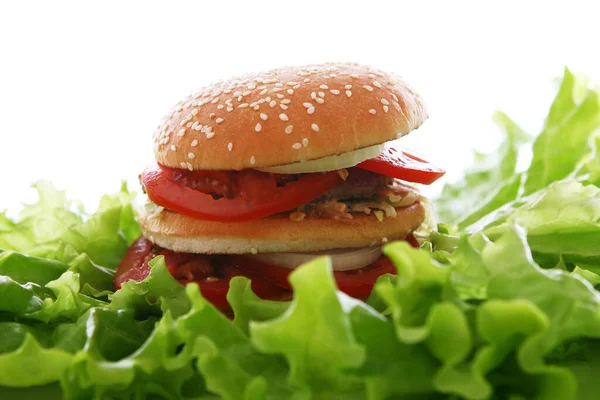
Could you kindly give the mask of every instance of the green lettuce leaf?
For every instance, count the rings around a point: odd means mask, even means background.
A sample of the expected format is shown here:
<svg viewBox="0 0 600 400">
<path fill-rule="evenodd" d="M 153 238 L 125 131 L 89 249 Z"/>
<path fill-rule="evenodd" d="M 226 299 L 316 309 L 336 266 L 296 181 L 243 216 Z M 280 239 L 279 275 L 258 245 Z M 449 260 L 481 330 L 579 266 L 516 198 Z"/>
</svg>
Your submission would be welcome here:
<svg viewBox="0 0 600 400">
<path fill-rule="evenodd" d="M 442 193 L 435 202 L 435 209 L 441 220 L 447 223 L 452 223 L 462 228 L 467 226 L 494 210 L 518 197 L 522 181 L 522 174 L 515 174 L 520 145 L 527 142 L 529 138 L 506 114 L 499 112 L 494 114 L 494 121 L 501 127 L 505 139 L 497 152 L 485 155 L 477 153 L 475 163 L 466 173 L 463 180 L 453 184 L 445 184 Z"/>
<path fill-rule="evenodd" d="M 529 398 L 562 399 L 575 399 L 580 377 L 563 367 L 546 363 L 546 359 L 564 344 L 575 338 L 600 338 L 600 295 L 585 281 L 564 271 L 545 271 L 533 262 L 523 229 L 513 226 L 493 243 L 481 235 L 462 239 L 448 266 L 438 265 L 426 253 L 412 249 L 404 243 L 397 243 L 386 246 L 384 251 L 397 263 L 399 278 L 395 284 L 383 284 L 376 288 L 390 306 L 398 340 L 407 344 L 423 344 L 440 363 L 433 379 L 436 391 L 477 399 L 489 398 L 494 393 L 508 393 Z M 568 362 L 572 355 L 564 354 L 553 361 Z"/>
<path fill-rule="evenodd" d="M 294 300 L 284 314 L 272 320 L 263 322 L 254 322 L 250 324 L 250 334 L 253 344 L 261 351 L 268 353 L 279 353 L 285 356 L 290 366 L 290 375 L 289 380 L 292 384 L 309 389 L 326 392 L 334 388 L 361 388 L 342 370 L 359 367 L 365 360 L 365 349 L 357 343 L 352 333 L 348 316 L 344 311 L 345 303 L 336 294 L 330 259 L 320 258 L 293 272 L 289 279 L 295 291 Z"/>
<path fill-rule="evenodd" d="M 0 311 L 21 314 L 25 314 L 38 311 L 43 308 L 43 302 L 37 294 L 33 284 L 28 284 L 22 285 L 16 282 L 7 276 L 0 276 Z"/>
<path fill-rule="evenodd" d="M 51 281 L 59 278 L 69 267 L 68 265 L 58 261 L 29 256 L 25 254 L 7 250 L 5 251 L 0 249 L 0 275 L 9 277 L 17 282 L 25 284 L 28 283 L 34 283 L 38 285 L 45 285 Z"/>
<path fill-rule="evenodd" d="M 560 259 L 573 263 L 582 263 L 590 265 L 600 265 L 600 229 L 600 189 L 592 185 L 585 186 L 573 180 L 568 180 L 553 183 L 546 189 L 519 201 L 508 205 L 478 222 L 479 226 L 473 227 L 473 231 L 483 230 L 487 236 L 494 238 L 500 236 L 514 224 L 522 226 L 527 232 L 528 243 L 534 253 L 542 256 L 535 258 L 550 260 L 548 266 L 553 267 Z M 553 257 L 543 257 L 549 255 Z"/>
<path fill-rule="evenodd" d="M 589 89 L 583 84 L 585 80 L 572 74 L 569 70 L 565 69 L 564 77 L 557 95 L 552 105 L 543 130 L 536 139 L 533 146 L 533 157 L 527 172 L 527 178 L 524 184 L 524 195 L 530 194 L 546 187 L 553 182 L 561 180 L 573 175 L 577 170 L 582 159 L 589 151 L 588 143 L 591 135 L 600 128 L 600 95 L 598 91 Z"/>
<path fill-rule="evenodd" d="M 132 205 L 133 194 L 128 191 L 126 185 L 122 185 L 121 192 L 116 195 L 104 196 L 97 211 L 89 216 L 66 198 L 64 191 L 58 191 L 48 182 L 39 182 L 33 185 L 40 197 L 37 203 L 24 206 L 16 221 L 10 221 L 4 214 L 0 220 L 0 248 L 65 263 L 71 262 L 74 256 L 84 253 L 95 263 L 103 267 L 113 269 L 117 266 L 128 246 L 140 233 Z M 64 252 L 67 246 L 72 250 Z"/>
</svg>

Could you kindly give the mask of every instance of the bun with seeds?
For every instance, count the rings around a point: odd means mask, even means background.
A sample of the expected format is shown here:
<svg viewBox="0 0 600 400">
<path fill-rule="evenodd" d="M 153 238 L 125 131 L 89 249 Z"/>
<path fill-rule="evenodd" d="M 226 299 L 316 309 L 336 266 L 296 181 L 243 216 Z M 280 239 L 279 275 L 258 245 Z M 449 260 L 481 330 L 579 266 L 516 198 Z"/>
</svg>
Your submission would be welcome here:
<svg viewBox="0 0 600 400">
<path fill-rule="evenodd" d="M 419 127 L 427 117 L 426 108 L 420 96 L 400 77 L 356 64 L 326 64 L 300 67 L 289 67 L 227 80 L 202 89 L 180 101 L 157 127 L 154 137 L 156 160 L 163 165 L 176 168 L 231 170 L 274 166 L 316 159 L 349 152 L 395 139 Z"/>
<path fill-rule="evenodd" d="M 426 220 L 426 201 L 411 183 L 430 184 L 445 172 L 403 148 L 396 140 L 420 126 L 428 116 L 422 99 L 407 83 L 395 75 L 359 64 L 322 64 L 278 69 L 223 81 L 197 91 L 177 104 L 159 125 L 154 135 L 155 161 L 141 174 L 141 182 L 150 202 L 140 217 L 143 234 L 127 253 L 115 276 L 116 288 L 129 279 L 142 280 L 149 272 L 148 260 L 163 254 L 170 272 L 182 283 L 197 282 L 205 296 L 221 309 L 227 310 L 226 292 L 228 280 L 237 275 L 250 276 L 253 288 L 260 297 L 276 299 L 288 297 L 290 288 L 287 277 L 290 270 L 308 259 L 325 254 L 331 254 L 339 288 L 352 296 L 365 298 L 379 275 L 396 271 L 378 247 L 389 240 L 406 240 L 418 246 L 412 233 Z"/>
</svg>

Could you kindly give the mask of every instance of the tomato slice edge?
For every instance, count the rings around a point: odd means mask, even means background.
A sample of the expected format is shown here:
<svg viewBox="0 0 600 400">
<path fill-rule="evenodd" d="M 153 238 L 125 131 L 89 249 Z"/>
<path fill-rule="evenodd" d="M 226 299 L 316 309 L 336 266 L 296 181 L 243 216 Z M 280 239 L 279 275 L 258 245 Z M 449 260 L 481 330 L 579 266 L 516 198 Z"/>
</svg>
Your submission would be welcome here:
<svg viewBox="0 0 600 400">
<path fill-rule="evenodd" d="M 278 187 L 264 199 L 221 198 L 216 200 L 210 195 L 182 185 L 168 178 L 162 173 L 161 168 L 170 168 L 154 163 L 142 173 L 142 182 L 151 201 L 170 210 L 202 220 L 225 222 L 242 222 L 267 217 L 271 215 L 290 210 L 307 203 L 343 183 L 342 179 L 336 171 L 303 175 L 298 180 L 287 183 L 284 187 Z"/>
</svg>

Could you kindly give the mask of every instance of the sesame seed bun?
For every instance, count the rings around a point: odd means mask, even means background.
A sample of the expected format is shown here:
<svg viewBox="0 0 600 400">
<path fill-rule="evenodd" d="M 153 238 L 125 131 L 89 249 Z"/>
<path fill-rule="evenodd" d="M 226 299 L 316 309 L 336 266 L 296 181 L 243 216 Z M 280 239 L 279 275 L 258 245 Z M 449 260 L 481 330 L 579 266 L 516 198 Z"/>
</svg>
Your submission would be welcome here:
<svg viewBox="0 0 600 400">
<path fill-rule="evenodd" d="M 372 215 L 354 215 L 353 219 L 345 220 L 309 218 L 293 223 L 287 215 L 278 215 L 263 219 L 232 224 L 197 220 L 171 211 L 165 210 L 157 214 L 142 213 L 139 219 L 145 237 L 162 247 L 176 251 L 203 254 L 240 254 L 276 252 L 315 251 L 339 248 L 358 248 L 380 244 L 393 240 L 402 239 L 422 224 L 426 213 L 425 208 L 419 201 L 409 206 L 396 209 L 398 217 L 385 217 L 381 223 Z"/>
<path fill-rule="evenodd" d="M 177 104 L 159 125 L 154 135 L 155 155 L 158 162 L 169 167 L 193 169 L 237 170 L 282 165 L 341 154 L 395 139 L 419 127 L 428 116 L 422 98 L 398 76 L 357 64 L 324 64 L 298 67 L 289 67 L 245 76 L 217 83 L 190 95 Z"/>
</svg>

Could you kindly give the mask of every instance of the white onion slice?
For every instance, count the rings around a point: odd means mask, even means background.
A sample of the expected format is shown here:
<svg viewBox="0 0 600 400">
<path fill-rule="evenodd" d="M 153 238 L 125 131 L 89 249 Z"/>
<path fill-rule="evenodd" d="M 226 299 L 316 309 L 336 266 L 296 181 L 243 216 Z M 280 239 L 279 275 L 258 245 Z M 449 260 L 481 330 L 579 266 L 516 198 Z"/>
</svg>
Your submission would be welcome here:
<svg viewBox="0 0 600 400">
<path fill-rule="evenodd" d="M 310 173 L 330 171 L 353 167 L 359 163 L 377 156 L 385 150 L 385 144 L 380 144 L 372 146 L 334 156 L 328 157 L 302 162 L 278 166 L 263 168 L 257 168 L 258 170 L 271 173 L 290 174 Z"/>
<path fill-rule="evenodd" d="M 313 252 L 291 253 L 266 253 L 247 256 L 267 264 L 289 269 L 293 269 L 320 256 L 329 255 L 332 260 L 333 271 L 344 271 L 358 269 L 366 266 L 372 263 L 382 255 L 381 247 L 369 247 L 357 249 L 337 249 Z"/>
</svg>

